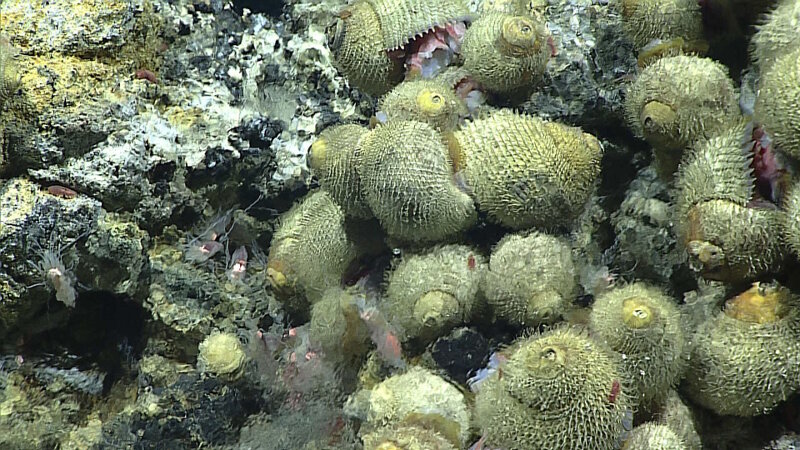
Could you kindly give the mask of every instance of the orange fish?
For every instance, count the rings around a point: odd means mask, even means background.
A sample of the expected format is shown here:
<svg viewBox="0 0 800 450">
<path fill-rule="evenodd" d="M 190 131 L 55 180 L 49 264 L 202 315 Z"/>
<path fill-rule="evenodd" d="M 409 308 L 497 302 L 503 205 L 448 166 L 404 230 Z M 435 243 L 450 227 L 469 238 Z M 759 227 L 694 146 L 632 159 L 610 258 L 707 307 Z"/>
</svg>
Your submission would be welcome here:
<svg viewBox="0 0 800 450">
<path fill-rule="evenodd" d="M 404 365 L 401 343 L 395 332 L 391 329 L 391 325 L 383 316 L 377 308 L 370 307 L 364 309 L 360 312 L 360 316 L 367 326 L 370 332 L 371 338 L 380 356 L 388 363 L 396 367 L 403 367 Z"/>
</svg>

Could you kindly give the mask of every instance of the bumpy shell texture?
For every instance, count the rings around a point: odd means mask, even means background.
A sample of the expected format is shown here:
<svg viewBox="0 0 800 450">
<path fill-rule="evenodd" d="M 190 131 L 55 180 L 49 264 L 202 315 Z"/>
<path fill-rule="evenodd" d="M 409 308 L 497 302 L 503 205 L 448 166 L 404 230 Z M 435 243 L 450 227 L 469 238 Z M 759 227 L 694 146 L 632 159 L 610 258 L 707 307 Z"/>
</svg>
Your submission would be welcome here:
<svg viewBox="0 0 800 450">
<path fill-rule="evenodd" d="M 335 64 L 351 84 L 370 94 L 377 95 L 384 94 L 403 79 L 403 62 L 399 59 L 391 59 L 384 42 L 379 14 L 370 4 L 364 1 L 357 1 L 343 10 L 337 22 L 328 29 L 328 44 L 334 56 Z"/>
<path fill-rule="evenodd" d="M 336 203 L 340 205 L 345 215 L 357 218 L 370 218 L 372 214 L 363 196 L 360 179 L 357 171 L 358 163 L 357 158 L 360 141 L 370 131 L 365 127 L 354 124 L 343 124 L 325 129 L 311 147 L 309 153 L 309 164 L 314 174 L 318 179 L 322 188 L 329 193 Z"/>
<path fill-rule="evenodd" d="M 744 207 L 724 200 L 712 200 L 698 205 L 691 209 L 686 218 L 687 233 L 683 236 L 683 242 L 687 249 L 691 266 L 698 270 L 703 277 L 712 280 L 735 282 L 750 280 L 767 273 L 779 272 L 787 254 L 787 250 L 778 231 L 784 220 L 783 211 L 773 209 Z"/>
<path fill-rule="evenodd" d="M 786 198 L 784 207 L 786 212 L 784 218 L 783 233 L 788 245 L 794 253 L 796 257 L 800 258 L 800 182 L 793 185 Z"/>
<path fill-rule="evenodd" d="M 736 90 L 723 65 L 710 59 L 691 56 L 673 56 L 660 59 L 645 68 L 628 90 L 625 105 L 627 121 L 634 132 L 653 146 L 661 174 L 671 174 L 676 169 L 684 148 L 702 138 L 711 138 L 740 117 Z"/>
<path fill-rule="evenodd" d="M 380 35 L 382 39 L 384 49 L 389 50 L 397 49 L 404 46 L 415 37 L 430 30 L 435 26 L 442 26 L 448 23 L 469 19 L 471 15 L 466 3 L 462 0 L 362 0 L 371 6 L 378 15 L 380 23 Z"/>
<path fill-rule="evenodd" d="M 359 255 L 356 245 L 347 236 L 344 223 L 345 217 L 340 208 L 327 192 L 319 190 L 311 193 L 281 216 L 277 227 L 273 236 L 269 254 L 268 273 L 271 284 L 280 297 L 292 298 L 296 294 L 304 294 L 307 300 L 312 303 L 320 299 L 326 289 L 340 285 L 342 277 L 348 267 Z"/>
<path fill-rule="evenodd" d="M 697 432 L 697 428 L 694 422 L 693 412 L 683 401 L 676 391 L 672 390 L 663 402 L 657 415 L 659 424 L 666 425 L 678 435 L 686 445 L 688 450 L 703 450 L 701 438 Z"/>
<path fill-rule="evenodd" d="M 676 183 L 675 215 L 677 232 L 690 257 L 690 264 L 708 279 L 737 282 L 753 278 L 765 273 L 779 270 L 789 250 L 780 235 L 781 226 L 785 223 L 785 213 L 777 209 L 748 206 L 753 190 L 749 157 L 741 147 L 741 128 L 735 127 L 725 134 L 699 143 L 680 168 Z"/>
<path fill-rule="evenodd" d="M 224 333 L 214 332 L 199 344 L 198 364 L 202 370 L 216 374 L 218 376 L 232 380 L 238 379 L 242 376 L 247 360 L 243 347 L 235 335 L 228 333 Z"/>
<path fill-rule="evenodd" d="M 761 123 L 764 128 L 773 140 L 777 149 L 795 159 L 800 159 L 800 45 L 790 52 L 777 58 L 767 71 L 762 74 L 759 93 L 755 104 L 754 115 L 757 122 Z"/>
<path fill-rule="evenodd" d="M 719 135 L 709 139 L 698 141 L 684 159 L 679 169 L 675 184 L 676 188 L 675 209 L 677 217 L 685 217 L 691 207 L 708 200 L 727 200 L 733 203 L 744 206 L 753 198 L 754 188 L 751 165 L 752 159 L 744 147 L 748 127 L 741 124 L 733 126 Z"/>
<path fill-rule="evenodd" d="M 508 110 L 500 110 L 486 117 L 469 122 L 455 133 L 460 162 L 466 182 L 473 191 L 479 209 L 487 214 L 492 221 L 514 229 L 535 227 L 550 228 L 566 226 L 581 213 L 594 188 L 595 181 L 599 174 L 602 149 L 597 139 L 579 129 L 554 123 L 547 123 L 536 117 L 517 114 Z"/>
<path fill-rule="evenodd" d="M 309 338 L 314 347 L 320 349 L 328 360 L 336 362 L 357 360 L 364 356 L 369 349 L 370 339 L 369 331 L 359 315 L 359 311 L 355 299 L 358 292 L 335 287 L 325 291 L 321 299 L 312 306 L 309 327 Z"/>
<path fill-rule="evenodd" d="M 621 11 L 625 31 L 634 43 L 637 49 L 642 49 L 654 40 L 667 41 L 680 38 L 688 41 L 699 40 L 703 38 L 702 15 L 698 2 L 694 0 L 615 0 L 615 6 Z"/>
<path fill-rule="evenodd" d="M 599 345 L 582 333 L 568 328 L 561 328 L 523 340 L 503 368 L 486 379 L 476 397 L 475 414 L 477 423 L 489 446 L 513 450 L 538 449 L 566 449 L 589 448 L 602 450 L 618 448 L 626 410 L 630 405 L 624 387 L 619 384 L 620 374 L 615 363 Z"/>
<path fill-rule="evenodd" d="M 364 445 L 364 450 L 456 450 L 459 448 L 439 434 L 425 427 L 411 426 L 403 425 L 405 426 L 388 427 L 373 431 L 362 436 L 362 441 Z"/>
<path fill-rule="evenodd" d="M 524 234 L 512 234 L 505 237 L 497 244 L 490 257 L 489 268 L 484 279 L 484 290 L 488 303 L 493 307 L 497 317 L 515 325 L 530 326 L 553 323 L 560 319 L 568 309 L 577 292 L 575 270 L 570 249 L 567 243 L 556 237 L 537 232 Z"/>
<path fill-rule="evenodd" d="M 431 126 L 424 123 L 411 121 L 395 121 L 374 129 L 362 140 L 360 173 L 366 200 L 376 218 L 391 237 L 410 242 L 440 241 L 468 228 L 477 218 L 472 199 L 458 188 L 454 182 L 449 152 L 440 135 Z"/>
<path fill-rule="evenodd" d="M 421 79 L 403 82 L 381 98 L 378 109 L 385 114 L 387 120 L 412 120 L 424 122 L 434 127 L 437 131 L 444 132 L 454 130 L 458 125 L 460 120 L 468 115 L 468 110 L 464 101 L 457 96 L 452 86 L 444 80 L 435 79 L 431 80 Z"/>
<path fill-rule="evenodd" d="M 438 423 L 448 429 L 455 426 L 456 438 L 461 446 L 465 445 L 469 435 L 470 415 L 465 403 L 463 393 L 440 377 L 423 368 L 415 366 L 405 373 L 389 377 L 372 389 L 368 401 L 369 405 L 366 419 L 362 427 L 362 432 L 367 433 L 380 428 L 399 425 L 404 422 L 411 422 L 421 415 L 440 416 Z"/>
<path fill-rule="evenodd" d="M 551 52 L 548 42 L 549 34 L 542 19 L 532 16 L 517 16 L 500 13 L 486 13 L 469 27 L 464 36 L 461 50 L 464 60 L 464 69 L 487 90 L 497 92 L 506 92 L 533 85 L 543 74 Z"/>
<path fill-rule="evenodd" d="M 391 322 L 397 325 L 403 330 L 404 340 L 419 337 L 429 340 L 439 336 L 469 319 L 478 297 L 479 286 L 486 268 L 486 263 L 483 257 L 468 246 L 460 245 L 436 246 L 424 253 L 411 255 L 403 259 L 388 276 L 385 300 L 381 308 L 388 316 Z"/>
<path fill-rule="evenodd" d="M 775 9 L 768 13 L 763 23 L 757 29 L 751 40 L 751 55 L 763 72 L 780 56 L 789 53 L 792 49 L 800 47 L 800 33 L 798 33 L 798 24 L 800 24 L 800 2 L 793 0 L 782 0 Z"/>
<path fill-rule="evenodd" d="M 688 391 L 694 401 L 722 415 L 751 416 L 766 414 L 800 388 L 800 303 L 795 295 L 783 287 L 756 283 L 752 288 L 727 302 L 725 310 L 702 325 L 695 334 L 695 342 L 686 379 Z"/>
<path fill-rule="evenodd" d="M 658 288 L 640 283 L 634 283 L 605 293 L 598 297 L 594 303 L 590 317 L 590 325 L 595 337 L 605 342 L 611 348 L 625 358 L 620 358 L 620 365 L 632 390 L 631 394 L 640 405 L 649 405 L 666 397 L 672 388 L 676 386 L 683 374 L 685 363 L 684 354 L 687 348 L 687 341 L 681 326 L 681 316 L 673 300 L 667 296 Z"/>
<path fill-rule="evenodd" d="M 631 436 L 623 443 L 622 450 L 688 450 L 689 448 L 678 435 L 667 426 L 650 422 L 638 426 L 631 431 Z"/>
</svg>

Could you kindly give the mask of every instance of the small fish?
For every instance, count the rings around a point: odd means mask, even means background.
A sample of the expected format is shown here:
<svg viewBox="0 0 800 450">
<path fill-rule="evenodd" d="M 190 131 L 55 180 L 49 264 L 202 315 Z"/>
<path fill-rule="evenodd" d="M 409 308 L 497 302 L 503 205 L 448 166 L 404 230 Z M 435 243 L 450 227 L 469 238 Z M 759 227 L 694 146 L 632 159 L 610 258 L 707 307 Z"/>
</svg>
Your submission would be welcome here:
<svg viewBox="0 0 800 450">
<path fill-rule="evenodd" d="M 234 252 L 231 258 L 231 264 L 227 273 L 228 278 L 232 281 L 243 281 L 246 273 L 248 254 L 244 246 L 239 246 Z"/>
<path fill-rule="evenodd" d="M 52 195 L 66 199 L 72 199 L 77 196 L 77 192 L 69 188 L 63 186 L 57 185 L 52 185 L 47 188 L 47 192 Z"/>
<path fill-rule="evenodd" d="M 364 322 L 370 332 L 371 339 L 376 346 L 377 353 L 388 363 L 399 368 L 405 367 L 405 362 L 403 358 L 402 346 L 396 332 L 393 330 L 391 325 L 377 308 L 373 306 L 367 307 L 363 297 L 359 297 L 356 302 L 360 317 Z"/>
<path fill-rule="evenodd" d="M 270 357 L 274 357 L 275 355 L 286 347 L 285 343 L 282 341 L 281 337 L 273 333 L 269 333 L 259 329 L 255 334 L 256 338 L 261 344 L 267 352 Z"/>
<path fill-rule="evenodd" d="M 186 249 L 184 256 L 186 261 L 190 262 L 199 263 L 205 262 L 215 255 L 224 248 L 222 243 L 212 240 L 208 240 L 210 241 L 198 242 Z"/>
<path fill-rule="evenodd" d="M 231 222 L 233 210 L 228 210 L 214 218 L 202 236 L 206 238 L 207 240 L 222 241 L 221 237 L 226 237 L 230 231 L 228 228 L 229 223 Z"/>
<path fill-rule="evenodd" d="M 390 328 L 388 323 L 376 308 L 371 308 L 366 311 L 360 313 L 360 316 L 367 326 L 370 331 L 371 339 L 375 344 L 378 352 L 384 360 L 393 365 L 401 368 L 404 364 L 401 344 L 396 334 Z"/>
</svg>

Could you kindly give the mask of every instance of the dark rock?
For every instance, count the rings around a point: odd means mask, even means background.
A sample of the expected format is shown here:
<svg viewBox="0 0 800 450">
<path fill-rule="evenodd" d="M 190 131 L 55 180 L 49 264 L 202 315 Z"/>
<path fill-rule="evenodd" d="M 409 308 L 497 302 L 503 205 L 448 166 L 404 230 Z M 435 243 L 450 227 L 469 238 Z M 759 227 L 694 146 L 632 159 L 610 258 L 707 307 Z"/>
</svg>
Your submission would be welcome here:
<svg viewBox="0 0 800 450">
<path fill-rule="evenodd" d="M 232 444 L 238 439 L 239 431 L 247 417 L 263 407 L 260 395 L 245 388 L 227 385 L 215 378 L 205 378 L 196 373 L 180 375 L 178 380 L 165 389 L 158 391 L 154 388 L 153 393 L 159 396 L 159 411 L 155 414 L 138 411 L 128 414 L 121 414 L 105 424 L 103 430 L 105 443 L 113 448 L 158 449 L 190 449 L 202 446 Z"/>
<path fill-rule="evenodd" d="M 284 4 L 283 0 L 236 0 L 232 1 L 234 9 L 241 14 L 244 8 L 248 9 L 254 13 L 263 13 L 275 18 L 279 18 L 283 10 Z"/>
<path fill-rule="evenodd" d="M 267 117 L 259 116 L 247 122 L 243 122 L 232 131 L 238 134 L 241 138 L 248 141 L 250 146 L 258 149 L 265 150 L 269 149 L 273 139 L 279 135 L 284 128 L 284 124 L 279 121 L 273 120 Z"/>
<path fill-rule="evenodd" d="M 462 328 L 454 330 L 450 335 L 440 338 L 432 345 L 431 354 L 434 361 L 454 380 L 462 384 L 466 384 L 467 379 L 476 371 L 484 366 L 488 360 L 489 354 L 489 348 L 487 340 L 478 332 L 469 328 Z"/>
</svg>

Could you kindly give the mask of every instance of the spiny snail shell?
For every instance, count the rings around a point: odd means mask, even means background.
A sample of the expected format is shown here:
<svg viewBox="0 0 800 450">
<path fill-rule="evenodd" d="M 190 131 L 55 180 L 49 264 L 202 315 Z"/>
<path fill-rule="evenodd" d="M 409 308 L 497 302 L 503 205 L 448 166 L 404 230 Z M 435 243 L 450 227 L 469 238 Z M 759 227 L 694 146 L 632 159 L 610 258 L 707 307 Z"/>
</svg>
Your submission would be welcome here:
<svg viewBox="0 0 800 450">
<path fill-rule="evenodd" d="M 372 95 L 384 94 L 403 79 L 403 61 L 391 58 L 384 43 L 381 31 L 381 21 L 378 12 L 367 2 L 362 0 L 349 5 L 341 14 L 336 23 L 328 29 L 329 46 L 334 56 L 335 64 L 351 84 Z"/>
<path fill-rule="evenodd" d="M 487 266 L 483 257 L 468 246 L 460 245 L 446 245 L 434 247 L 420 254 L 413 254 L 403 258 L 387 277 L 386 297 L 382 307 L 391 322 L 398 325 L 403 331 L 403 340 L 421 337 L 426 340 L 433 339 L 468 320 L 478 299 L 479 285 Z"/>
<path fill-rule="evenodd" d="M 689 369 L 686 379 L 688 393 L 694 401 L 722 415 L 751 416 L 765 414 L 800 389 L 800 365 L 796 364 L 800 356 L 800 303 L 795 295 L 787 289 L 775 284 L 755 283 L 752 288 L 727 302 L 724 310 L 703 324 L 695 334 Z"/>
<path fill-rule="evenodd" d="M 635 133 L 653 146 L 659 173 L 663 178 L 669 179 L 677 168 L 684 148 L 691 145 L 699 139 L 712 137 L 740 117 L 737 92 L 723 65 L 710 59 L 693 56 L 673 56 L 660 59 L 645 68 L 628 90 L 625 105 L 627 121 Z"/>
<path fill-rule="evenodd" d="M 754 110 L 755 120 L 761 124 L 772 139 L 777 149 L 795 159 L 800 161 L 800 45 L 787 53 L 777 58 L 763 74 L 760 83 L 760 87 Z"/>
<path fill-rule="evenodd" d="M 775 9 L 767 14 L 763 23 L 757 27 L 757 31 L 751 38 L 751 56 L 759 67 L 763 74 L 775 60 L 785 54 L 790 53 L 792 49 L 800 47 L 800 33 L 798 33 L 798 23 L 800 23 L 800 2 L 790 0 L 779 2 Z"/>
<path fill-rule="evenodd" d="M 471 77 L 489 91 L 506 92 L 532 85 L 542 76 L 551 53 L 551 49 L 548 43 L 549 34 L 543 21 L 531 16 L 516 16 L 500 13 L 487 13 L 474 22 L 465 33 L 461 50 L 464 60 L 463 68 L 469 73 Z"/>
<path fill-rule="evenodd" d="M 666 425 L 649 422 L 636 427 L 630 432 L 630 436 L 626 439 L 622 446 L 622 450 L 688 450 L 688 448 L 683 440 L 671 429 Z"/>
<path fill-rule="evenodd" d="M 595 181 L 599 175 L 602 149 L 597 139 L 579 129 L 555 123 L 547 123 L 536 117 L 518 114 L 509 110 L 499 110 L 487 117 L 470 121 L 454 134 L 452 154 L 456 155 L 456 166 L 462 170 L 466 181 L 473 191 L 480 210 L 486 212 L 492 221 L 516 229 L 535 227 L 553 228 L 567 225 L 582 212 L 586 202 L 593 191 Z"/>
<path fill-rule="evenodd" d="M 784 213 L 779 210 L 746 207 L 724 200 L 711 200 L 697 205 L 690 210 L 682 225 L 687 231 L 682 237 L 682 243 L 686 246 L 690 261 L 704 278 L 719 281 L 737 282 L 754 279 L 762 274 L 779 272 L 787 255 L 787 249 L 778 232 L 783 221 Z"/>
<path fill-rule="evenodd" d="M 198 345 L 198 365 L 202 371 L 212 373 L 224 379 L 231 381 L 239 379 L 244 373 L 246 364 L 248 360 L 242 345 L 236 335 L 229 333 L 213 332 Z"/>
<path fill-rule="evenodd" d="M 624 385 L 620 386 L 620 371 L 608 352 L 585 334 L 573 329 L 563 327 L 541 334 L 536 334 L 513 345 L 516 349 L 502 368 L 487 378 L 476 395 L 475 408 L 476 422 L 486 437 L 487 444 L 510 450 L 588 448 L 603 450 L 618 448 L 625 412 L 630 406 Z"/>
<path fill-rule="evenodd" d="M 452 170 L 453 164 L 441 136 L 428 124 L 412 121 L 394 121 L 373 130 L 364 138 L 361 148 L 361 165 L 359 169 L 366 200 L 373 213 L 390 236 L 403 241 L 418 242 L 435 242 L 450 237 L 468 228 L 477 218 L 472 199 L 455 185 Z"/>
<path fill-rule="evenodd" d="M 322 188 L 326 190 L 347 216 L 358 218 L 371 218 L 372 214 L 364 198 L 360 179 L 357 171 L 358 163 L 357 158 L 359 145 L 362 139 L 370 131 L 365 127 L 355 124 L 345 124 L 326 128 L 310 148 L 309 155 L 309 164 L 314 174 L 318 179 Z"/>
<path fill-rule="evenodd" d="M 453 88 L 445 80 L 433 79 L 429 80 L 420 79 L 401 83 L 379 100 L 379 110 L 386 114 L 387 120 L 414 120 L 427 123 L 440 132 L 453 131 L 458 125 L 460 119 L 468 115 L 467 107 L 463 100 L 457 96 Z"/>
<path fill-rule="evenodd" d="M 454 441 L 458 448 L 465 448 L 470 432 L 470 412 L 467 408 L 463 394 L 454 386 L 439 376 L 419 366 L 412 366 L 408 371 L 386 378 L 371 390 L 368 400 L 368 411 L 362 425 L 360 433 L 368 433 L 387 426 L 397 426 L 403 424 L 413 425 L 423 416 L 433 417 L 438 416 L 437 421 L 429 421 L 428 425 L 435 431 Z"/>
<path fill-rule="evenodd" d="M 569 245 L 561 239 L 540 232 L 531 232 L 519 234 L 508 234 L 494 248 L 490 258 L 489 269 L 484 278 L 484 290 L 488 303 L 493 307 L 497 317 L 514 325 L 533 326 L 553 323 L 559 320 L 568 309 L 572 300 L 577 294 L 576 274 Z"/>
<path fill-rule="evenodd" d="M 326 289 L 340 285 L 342 277 L 348 267 L 360 254 L 356 245 L 347 235 L 345 228 L 345 217 L 341 209 L 326 191 L 318 190 L 309 194 L 281 216 L 272 239 L 269 255 L 268 276 L 273 287 L 280 296 L 294 303 L 294 307 L 302 312 L 305 308 L 304 301 L 313 303 L 319 300 Z"/>
<path fill-rule="evenodd" d="M 597 297 L 590 316 L 590 325 L 595 337 L 603 341 L 612 349 L 625 357 L 621 359 L 621 367 L 633 391 L 632 395 L 641 406 L 652 406 L 663 400 L 681 379 L 685 366 L 684 352 L 689 348 L 681 323 L 681 316 L 674 301 L 660 289 L 643 283 L 634 283 L 604 293 Z"/>
<path fill-rule="evenodd" d="M 403 424 L 403 425 L 384 427 L 360 436 L 364 446 L 364 450 L 426 450 L 430 449 L 439 450 L 457 450 L 459 447 L 455 445 L 443 436 L 435 431 L 423 426 L 414 426 Z"/>
<path fill-rule="evenodd" d="M 667 41 L 680 38 L 690 42 L 703 39 L 702 14 L 697 0 L 616 0 L 615 2 L 623 17 L 624 30 L 634 43 L 637 50 L 641 50 L 654 40 Z"/>
<path fill-rule="evenodd" d="M 671 390 L 657 411 L 658 423 L 667 426 L 675 432 L 686 444 L 686 450 L 702 450 L 703 447 L 701 439 L 697 431 L 697 427 L 694 421 L 694 413 L 683 401 L 680 396 L 675 390 Z"/>
<path fill-rule="evenodd" d="M 378 95 L 386 92 L 403 79 L 403 58 L 392 58 L 389 52 L 403 47 L 413 39 L 436 27 L 469 19 L 471 15 L 465 3 L 461 0 L 357 0 L 342 11 L 336 24 L 328 29 L 329 46 L 333 53 L 336 64 L 350 83 L 371 94 Z"/>
<path fill-rule="evenodd" d="M 754 195 L 754 182 L 751 176 L 751 159 L 744 146 L 749 127 L 742 123 L 734 123 L 728 129 L 716 136 L 698 141 L 686 154 L 678 170 L 675 182 L 675 213 L 677 217 L 685 217 L 691 207 L 708 200 L 727 200 L 740 205 L 746 205 Z"/>
<path fill-rule="evenodd" d="M 676 181 L 675 204 L 676 229 L 679 239 L 686 248 L 692 265 L 699 269 L 704 278 L 716 280 L 736 282 L 756 277 L 761 274 L 778 270 L 786 257 L 787 250 L 779 232 L 785 216 L 784 212 L 777 209 L 749 207 L 748 202 L 752 199 L 753 189 L 749 157 L 742 148 L 742 127 L 734 126 L 720 136 L 699 142 L 681 165 Z"/>
<path fill-rule="evenodd" d="M 547 6 L 547 0 L 485 0 L 481 2 L 480 9 L 482 13 L 498 12 L 517 15 L 533 15 L 540 14 Z"/>
<path fill-rule="evenodd" d="M 784 219 L 783 232 L 788 245 L 794 253 L 795 257 L 800 258 L 800 182 L 796 182 L 789 191 L 785 201 L 784 208 L 786 212 Z"/>
<path fill-rule="evenodd" d="M 343 289 L 337 286 L 324 291 L 322 298 L 312 306 L 308 332 L 310 343 L 322 351 L 326 358 L 333 362 L 347 362 L 360 361 L 369 350 L 370 338 L 369 330 L 360 316 L 355 297 L 360 294 L 354 289 Z"/>
<path fill-rule="evenodd" d="M 380 35 L 382 36 L 383 46 L 386 50 L 393 50 L 403 47 L 416 37 L 430 30 L 435 26 L 442 26 L 446 24 L 471 19 L 471 14 L 465 2 L 461 0 L 362 0 L 371 5 L 377 13 L 380 21 Z"/>
</svg>

